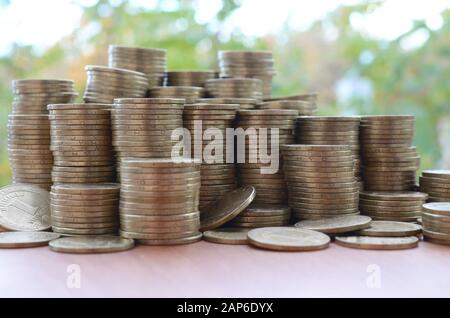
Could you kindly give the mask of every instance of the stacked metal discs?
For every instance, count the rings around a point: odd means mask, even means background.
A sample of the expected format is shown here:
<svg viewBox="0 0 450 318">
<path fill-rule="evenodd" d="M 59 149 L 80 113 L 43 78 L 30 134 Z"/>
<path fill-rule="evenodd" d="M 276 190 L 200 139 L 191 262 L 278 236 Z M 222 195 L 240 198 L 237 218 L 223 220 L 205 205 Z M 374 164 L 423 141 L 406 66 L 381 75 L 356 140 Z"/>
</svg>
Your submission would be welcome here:
<svg viewBox="0 0 450 318">
<path fill-rule="evenodd" d="M 410 191 L 414 189 L 416 178 L 416 172 L 420 164 L 420 158 L 417 153 L 415 148 L 411 146 L 414 133 L 414 116 L 364 116 L 361 118 L 360 133 L 360 139 L 362 163 L 362 172 L 364 183 L 364 189 L 367 191 Z"/>
<path fill-rule="evenodd" d="M 185 99 L 186 103 L 191 104 L 197 102 L 198 99 L 204 97 L 204 88 L 200 87 L 178 86 L 168 86 L 166 87 L 154 87 L 149 90 L 149 96 L 155 98 L 181 98 Z"/>
<path fill-rule="evenodd" d="M 279 151 L 280 146 L 286 144 L 292 144 L 294 141 L 294 136 L 295 120 L 297 116 L 297 112 L 293 110 L 242 110 L 238 112 L 237 127 L 244 129 L 249 135 L 245 140 L 245 149 L 240 149 L 239 139 L 237 145 L 238 180 L 240 185 L 251 185 L 255 187 L 257 193 L 253 204 L 287 205 L 287 196 L 286 185 L 282 168 L 282 161 L 279 162 L 279 169 L 276 171 L 263 171 L 271 165 L 261 156 L 271 155 L 273 160 L 277 160 L 281 157 L 272 151 Z M 261 133 L 260 129 L 267 129 L 267 140 L 265 141 L 259 138 Z M 272 144 L 272 135 L 274 136 L 278 131 L 279 137 L 276 144 Z M 251 128 L 255 129 L 252 134 Z"/>
<path fill-rule="evenodd" d="M 218 54 L 220 73 L 220 78 L 254 78 L 262 80 L 263 84 L 263 92 L 264 98 L 268 98 L 271 96 L 272 88 L 272 79 L 276 74 L 272 52 L 268 51 L 220 51 Z"/>
<path fill-rule="evenodd" d="M 203 156 L 203 162 L 201 166 L 201 184 L 199 204 L 200 212 L 228 192 L 236 188 L 236 173 L 234 161 L 228 164 L 226 154 L 226 128 L 232 128 L 239 106 L 230 104 L 198 103 L 200 104 L 185 105 L 183 116 L 183 126 L 190 131 L 191 137 L 191 154 L 195 157 L 195 151 L 196 139 L 201 147 L 200 149 Z M 212 128 L 219 130 L 223 137 L 221 141 L 215 141 L 213 150 L 219 152 L 205 153 L 206 149 L 212 140 L 203 140 L 202 137 L 205 131 Z M 218 159 L 221 162 L 208 162 Z M 211 159 L 204 156 L 206 155 L 211 155 Z"/>
<path fill-rule="evenodd" d="M 162 49 L 128 47 L 111 45 L 109 47 L 109 66 L 115 68 L 127 69 L 143 73 L 148 77 L 148 87 L 162 86 L 166 69 L 166 50 Z M 116 96 L 119 97 L 134 97 L 134 96 Z M 135 96 L 138 97 L 142 96 Z"/>
<path fill-rule="evenodd" d="M 354 171 L 356 176 L 360 181 L 360 157 L 359 134 L 360 117 L 349 117 L 313 116 L 302 116 L 297 119 L 296 133 L 297 143 L 301 144 L 334 145 L 348 145 L 354 157 L 355 164 Z"/>
<path fill-rule="evenodd" d="M 87 65 L 85 69 L 87 72 L 87 78 L 86 89 L 83 98 L 86 103 L 112 103 L 115 98 L 123 98 L 127 97 L 132 98 L 138 98 L 147 96 L 148 84 L 147 76 L 143 73 L 125 69 L 100 66 Z"/>
<path fill-rule="evenodd" d="M 441 244 L 450 245 L 450 202 L 435 202 L 433 203 L 428 203 L 423 205 L 422 221 L 423 225 L 423 235 L 425 240 L 434 243 Z"/>
<path fill-rule="evenodd" d="M 289 198 L 289 205 L 295 219 L 317 219 L 345 215 L 358 214 L 359 185 L 354 175 L 354 156 L 348 145 L 284 145 L 282 149 L 284 164 L 284 172 L 288 186 Z"/>
<path fill-rule="evenodd" d="M 165 86 L 183 86 L 200 87 L 204 87 L 205 83 L 207 80 L 216 78 L 215 71 L 211 70 L 206 70 L 204 71 L 171 71 L 166 73 L 165 78 Z"/>
<path fill-rule="evenodd" d="M 297 110 L 300 116 L 313 116 L 317 114 L 318 108 L 316 104 L 308 101 L 294 100 L 278 100 L 274 101 L 268 101 L 263 103 L 258 109 L 290 109 Z"/>
<path fill-rule="evenodd" d="M 118 213 L 118 209 L 120 194 L 120 184 L 99 184 L 60 184 L 52 186 L 50 194 L 52 228 L 54 232 L 66 235 L 93 235 L 114 234 L 118 232 L 119 222 Z"/>
<path fill-rule="evenodd" d="M 252 205 L 242 212 L 236 217 L 234 219 L 227 223 L 227 226 L 235 228 L 254 228 L 276 226 L 286 226 L 289 224 L 291 215 L 290 208 L 286 206 L 268 205 Z"/>
<path fill-rule="evenodd" d="M 49 117 L 51 124 L 51 145 L 50 149 L 53 151 L 54 163 L 52 174 L 52 179 L 54 183 L 108 183 L 114 181 L 115 174 L 114 171 L 115 162 L 111 140 L 111 127 L 110 110 L 112 105 L 108 104 L 52 104 L 47 106 L 50 113 Z"/>
<path fill-rule="evenodd" d="M 273 101 L 294 100 L 300 101 L 304 101 L 309 102 L 315 105 L 317 105 L 318 94 L 316 93 L 311 93 L 307 94 L 293 95 L 290 96 L 274 97 L 267 98 L 264 100 L 268 102 Z"/>
<path fill-rule="evenodd" d="M 135 159 L 127 158 L 122 160 L 121 177 L 120 215 L 121 236 L 140 240 L 140 243 L 154 245 L 180 244 L 194 242 L 202 238 L 199 232 L 200 222 L 198 208 L 200 184 L 200 163 L 190 159 L 175 163 L 170 159 Z"/>
<path fill-rule="evenodd" d="M 246 109 L 255 109 L 257 106 L 257 100 L 253 99 L 245 98 L 203 98 L 196 101 L 199 103 L 204 103 L 225 104 L 232 104 L 239 105 L 239 109 L 243 110 Z"/>
<path fill-rule="evenodd" d="M 205 85 L 208 97 L 219 98 L 248 98 L 257 100 L 258 103 L 262 102 L 263 96 L 263 83 L 260 79 L 244 78 L 228 78 L 224 79 L 216 79 L 208 80 Z"/>
<path fill-rule="evenodd" d="M 450 170 L 424 170 L 420 179 L 420 190 L 429 194 L 428 202 L 450 202 Z"/>
<path fill-rule="evenodd" d="M 360 200 L 359 205 L 361 214 L 369 216 L 374 220 L 385 221 L 417 222 L 418 219 L 421 215 L 422 206 L 426 201 L 427 197 L 427 193 L 415 192 L 360 192 Z"/>
</svg>

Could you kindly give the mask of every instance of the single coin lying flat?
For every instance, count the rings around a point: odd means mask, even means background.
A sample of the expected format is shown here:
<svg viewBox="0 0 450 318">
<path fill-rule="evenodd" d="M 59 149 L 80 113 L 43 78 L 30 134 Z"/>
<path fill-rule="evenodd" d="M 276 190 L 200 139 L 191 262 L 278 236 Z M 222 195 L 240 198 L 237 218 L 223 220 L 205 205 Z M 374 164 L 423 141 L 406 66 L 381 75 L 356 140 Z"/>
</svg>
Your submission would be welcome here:
<svg viewBox="0 0 450 318">
<path fill-rule="evenodd" d="M 130 239 L 122 238 L 118 236 L 77 236 L 73 237 L 66 237 L 57 239 L 50 242 L 50 249 L 56 252 L 81 254 L 96 253 L 103 253 L 118 252 L 130 249 L 134 247 L 134 240 Z"/>
<path fill-rule="evenodd" d="M 42 246 L 46 246 L 51 241 L 60 237 L 60 235 L 56 233 L 48 232 L 4 232 L 0 234 L 0 248 L 25 248 Z"/>
<path fill-rule="evenodd" d="M 247 235 L 250 229 L 236 228 L 223 228 L 221 229 L 211 230 L 203 233 L 204 240 L 209 242 L 222 244 L 241 245 L 245 245 L 249 242 L 247 240 Z"/>
<path fill-rule="evenodd" d="M 317 220 L 307 220 L 301 221 L 295 224 L 295 227 L 317 231 L 328 234 L 337 234 L 351 232 L 369 227 L 371 223 L 372 219 L 370 217 L 361 215 L 350 215 L 346 216 L 342 216 L 330 218 L 321 219 Z"/>
<path fill-rule="evenodd" d="M 417 247 L 419 239 L 415 236 L 405 237 L 380 237 L 358 236 L 349 236 L 345 237 L 343 236 L 341 237 L 336 237 L 335 240 L 336 244 L 346 247 L 358 249 L 381 250 L 396 250 L 407 249 Z"/>
<path fill-rule="evenodd" d="M 422 228 L 420 225 L 412 223 L 392 221 L 373 221 L 368 228 L 359 231 L 358 235 L 364 236 L 383 237 L 402 237 L 418 235 L 422 232 Z"/>
</svg>

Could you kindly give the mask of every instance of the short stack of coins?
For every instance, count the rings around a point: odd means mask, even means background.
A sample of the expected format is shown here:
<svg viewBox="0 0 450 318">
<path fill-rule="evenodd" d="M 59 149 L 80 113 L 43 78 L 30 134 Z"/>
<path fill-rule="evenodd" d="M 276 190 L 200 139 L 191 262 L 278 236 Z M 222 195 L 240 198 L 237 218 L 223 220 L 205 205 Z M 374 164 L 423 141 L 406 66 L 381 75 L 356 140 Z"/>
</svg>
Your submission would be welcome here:
<svg viewBox="0 0 450 318">
<path fill-rule="evenodd" d="M 208 206 L 216 201 L 226 193 L 236 188 L 236 171 L 234 162 L 227 162 L 226 151 L 226 128 L 232 128 L 239 106 L 231 104 L 199 103 L 185 106 L 183 116 L 183 122 L 184 128 L 188 129 L 191 135 L 191 156 L 195 157 L 196 138 L 204 160 L 201 166 L 201 184 L 199 206 L 201 212 Z M 205 156 L 204 150 L 211 142 L 211 140 L 203 140 L 203 136 L 205 131 L 212 128 L 219 130 L 223 137 L 220 143 L 214 143 L 214 150 L 220 153 L 210 153 L 212 157 L 208 160 L 218 160 L 221 162 L 207 162 Z"/>
<path fill-rule="evenodd" d="M 181 86 L 200 87 L 204 87 L 207 80 L 216 78 L 215 71 L 211 70 L 206 70 L 202 71 L 171 71 L 166 73 L 165 78 L 165 86 Z"/>
<path fill-rule="evenodd" d="M 297 220 L 308 219 L 317 219 L 347 215 L 358 214 L 359 185 L 354 175 L 354 157 L 349 145 L 284 145 L 282 149 L 284 164 L 283 168 L 287 183 L 289 195 L 289 206 L 292 210 L 293 218 Z"/>
<path fill-rule="evenodd" d="M 263 96 L 263 83 L 260 79 L 244 78 L 224 78 L 222 79 L 216 79 L 208 80 L 205 85 L 206 91 L 208 97 L 217 98 L 248 98 L 257 100 L 258 103 L 262 102 Z"/>
<path fill-rule="evenodd" d="M 317 105 L 307 101 L 295 100 L 278 100 L 276 101 L 267 101 L 262 104 L 258 109 L 290 109 L 297 110 L 300 116 L 313 116 L 317 114 L 318 110 Z"/>
<path fill-rule="evenodd" d="M 190 159 L 174 162 L 170 159 L 149 159 L 127 158 L 122 160 L 121 175 L 120 218 L 120 233 L 122 237 L 136 239 L 142 244 L 157 245 L 185 244 L 197 241 L 202 237 L 199 232 L 200 222 L 198 207 L 200 186 L 200 162 Z"/>
<path fill-rule="evenodd" d="M 434 243 L 448 245 L 450 245 L 450 202 L 434 202 L 432 203 L 427 203 L 423 205 L 422 214 L 422 220 L 423 232 L 424 240 Z"/>
<path fill-rule="evenodd" d="M 98 235 L 117 234 L 119 226 L 119 211 L 120 185 L 111 183 L 100 184 L 60 184 L 52 186 L 50 194 L 52 231 L 65 235 Z"/>
<path fill-rule="evenodd" d="M 227 226 L 235 228 L 255 228 L 275 226 L 285 226 L 289 225 L 291 217 L 290 208 L 286 206 L 268 205 L 252 205 L 242 212 L 232 220 L 226 224 Z"/>
<path fill-rule="evenodd" d="M 238 180 L 240 185 L 251 185 L 255 187 L 256 191 L 256 196 L 253 202 L 254 204 L 287 205 L 287 193 L 286 185 L 282 168 L 281 156 L 272 151 L 278 151 L 281 145 L 294 143 L 294 138 L 295 120 L 297 116 L 297 111 L 291 110 L 242 110 L 238 112 L 238 117 L 236 126 L 250 133 L 253 128 L 255 135 L 250 135 L 245 138 L 244 149 L 240 149 L 239 139 L 237 143 Z M 277 171 L 264 171 L 271 165 L 266 160 L 265 155 L 272 156 L 272 160 L 279 160 Z M 261 134 L 265 136 L 264 129 L 267 131 L 267 140 L 260 139 Z M 278 139 L 275 139 L 275 144 L 272 144 L 272 138 L 275 137 L 278 132 Z"/>
<path fill-rule="evenodd" d="M 258 104 L 257 100 L 248 98 L 203 98 L 196 101 L 199 103 L 204 103 L 225 104 L 232 104 L 239 105 L 239 109 L 241 110 L 250 109 L 254 109 L 256 108 Z"/>
<path fill-rule="evenodd" d="M 355 163 L 354 173 L 357 178 L 361 181 L 360 172 L 360 158 L 359 131 L 360 117 L 343 117 L 321 116 L 302 116 L 297 118 L 296 134 L 297 144 L 324 145 L 348 145 L 354 157 Z"/>
<path fill-rule="evenodd" d="M 420 189 L 422 192 L 429 193 L 428 202 L 450 202 L 450 170 L 422 170 L 422 175 L 419 179 Z"/>
<path fill-rule="evenodd" d="M 149 96 L 153 98 L 181 98 L 185 99 L 186 103 L 189 104 L 196 103 L 198 99 L 204 97 L 204 88 L 200 87 L 180 86 L 168 86 L 166 87 L 154 87 L 149 90 Z"/>
<path fill-rule="evenodd" d="M 391 116 L 361 116 L 360 135 L 361 154 L 362 164 L 362 173 L 365 191 L 399 191 L 401 192 L 414 190 L 416 183 L 416 172 L 420 164 L 420 158 L 417 153 L 415 147 L 411 146 L 414 133 L 414 116 Z"/>
<path fill-rule="evenodd" d="M 263 95 L 265 99 L 271 97 L 272 89 L 272 79 L 276 74 L 273 55 L 271 51 L 220 51 L 218 54 L 220 73 L 220 78 L 254 78 L 262 80 L 263 84 Z"/>
<path fill-rule="evenodd" d="M 50 124 L 51 122 L 51 150 L 53 151 L 54 163 L 52 174 L 52 179 L 54 183 L 108 183 L 114 181 L 115 175 L 115 162 L 111 139 L 111 123 L 110 112 L 112 105 L 108 104 L 95 104 L 54 104 L 48 105 Z"/>
<path fill-rule="evenodd" d="M 162 86 L 166 69 L 166 49 L 145 48 L 129 47 L 113 45 L 109 45 L 109 66 L 115 68 L 127 69 L 143 73 L 148 77 L 148 87 Z M 117 96 L 120 97 L 134 97 L 132 96 Z"/>
<path fill-rule="evenodd" d="M 146 74 L 130 70 L 118 68 L 114 68 L 102 66 L 87 65 L 85 69 L 87 73 L 87 80 L 85 92 L 83 98 L 86 103 L 100 103 L 111 104 L 115 98 L 141 98 L 146 96 L 148 88 L 148 80 Z"/>
<path fill-rule="evenodd" d="M 420 218 L 423 204 L 425 203 L 428 196 L 426 193 L 416 192 L 369 192 L 361 191 L 359 205 L 361 214 L 369 216 L 374 220 L 379 221 L 417 222 L 418 218 Z"/>
</svg>

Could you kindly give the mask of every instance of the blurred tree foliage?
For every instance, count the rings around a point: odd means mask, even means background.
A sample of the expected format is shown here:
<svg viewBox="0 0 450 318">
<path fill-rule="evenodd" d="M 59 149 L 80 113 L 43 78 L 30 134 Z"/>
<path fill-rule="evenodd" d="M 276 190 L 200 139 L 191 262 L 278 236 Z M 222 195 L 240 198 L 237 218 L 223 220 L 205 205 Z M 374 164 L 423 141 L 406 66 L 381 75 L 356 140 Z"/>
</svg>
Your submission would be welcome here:
<svg viewBox="0 0 450 318">
<path fill-rule="evenodd" d="M 200 23 L 196 18 L 197 1 L 185 0 L 176 0 L 176 9 L 166 8 L 167 1 L 160 0 L 153 10 L 132 7 L 125 1 L 100 0 L 94 5 L 85 8 L 80 24 L 71 35 L 63 39 L 43 53 L 36 53 L 33 47 L 15 45 L 8 56 L 0 57 L 0 185 L 9 183 L 10 175 L 7 159 L 6 144 L 6 124 L 12 98 L 10 91 L 10 81 L 15 78 L 74 78 L 81 97 L 84 87 L 85 78 L 84 65 L 89 64 L 107 65 L 107 49 L 109 44 L 117 44 L 148 47 L 159 47 L 168 49 L 168 69 L 191 69 L 216 68 L 216 52 L 220 49 L 264 49 L 273 50 L 277 63 L 277 76 L 274 83 L 274 95 L 283 95 L 311 91 L 319 92 L 322 114 L 413 114 L 417 116 L 417 129 L 415 141 L 422 156 L 422 169 L 450 165 L 447 148 L 442 149 L 449 134 L 444 128 L 449 126 L 448 98 L 450 91 L 446 78 L 450 72 L 450 11 L 442 12 L 443 26 L 438 30 L 430 30 L 424 21 L 416 21 L 412 29 L 394 41 L 389 42 L 372 38 L 352 28 L 350 19 L 353 14 L 365 15 L 373 11 L 379 4 L 372 2 L 340 7 L 321 21 L 316 21 L 307 32 L 291 31 L 288 26 L 279 34 L 272 34 L 262 38 L 251 38 L 235 30 L 226 38 L 220 28 L 240 5 L 240 0 L 222 0 L 222 7 L 215 18 L 205 23 Z M 429 35 L 426 43 L 418 48 L 409 50 L 403 48 L 402 42 L 416 32 L 425 32 Z M 344 82 L 357 93 L 343 99 L 336 95 L 336 86 Z M 360 83 L 365 83 L 369 90 L 369 94 L 359 96 Z M 332 37 L 326 35 L 330 28 L 336 32 Z M 0 6 L 7 6 L 10 1 L 0 0 Z"/>
</svg>

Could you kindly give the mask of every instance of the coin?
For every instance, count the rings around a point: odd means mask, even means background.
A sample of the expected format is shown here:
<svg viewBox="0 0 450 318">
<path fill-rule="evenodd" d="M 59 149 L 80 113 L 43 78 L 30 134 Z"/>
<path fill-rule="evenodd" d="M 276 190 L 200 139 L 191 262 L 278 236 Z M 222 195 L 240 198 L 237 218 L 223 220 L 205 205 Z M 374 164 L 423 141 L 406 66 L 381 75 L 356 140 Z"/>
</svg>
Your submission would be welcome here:
<svg viewBox="0 0 450 318">
<path fill-rule="evenodd" d="M 203 232 L 203 239 L 209 242 L 222 244 L 243 245 L 247 245 L 247 237 L 248 229 L 234 228 L 225 228 L 221 229 L 217 229 Z"/>
<path fill-rule="evenodd" d="M 346 247 L 361 249 L 386 250 L 396 250 L 407 249 L 417 247 L 418 243 L 418 238 L 414 236 L 406 237 L 381 237 L 359 236 L 350 236 L 346 237 L 336 237 L 335 240 L 336 244 Z"/>
<path fill-rule="evenodd" d="M 147 245 L 172 245 L 191 244 L 200 241 L 202 237 L 202 233 L 196 233 L 192 235 L 184 238 L 168 239 L 161 240 L 155 239 L 141 239 L 137 240 L 138 244 Z"/>
<path fill-rule="evenodd" d="M 411 223 L 400 222 L 390 221 L 372 221 L 369 227 L 365 229 L 358 231 L 358 235 L 363 236 L 386 237 L 396 237 L 415 236 L 420 234 L 423 228 L 419 225 Z"/>
<path fill-rule="evenodd" d="M 123 238 L 115 236 L 91 236 L 87 237 L 66 237 L 54 240 L 49 243 L 51 251 L 66 253 L 84 254 L 93 253 L 101 253 L 118 252 L 128 250 L 134 248 L 134 241 L 131 239 Z"/>
<path fill-rule="evenodd" d="M 60 235 L 56 233 L 46 232 L 4 232 L 0 234 L 0 248 L 26 248 L 42 246 L 48 245 L 49 241 L 59 238 Z"/>
<path fill-rule="evenodd" d="M 366 216 L 358 215 L 352 215 L 348 216 L 342 216 L 333 218 L 329 218 L 321 220 L 312 220 L 300 221 L 294 225 L 298 228 L 303 228 L 317 231 L 328 234 L 337 234 L 350 232 L 362 229 L 369 227 L 371 222 L 371 218 Z"/>
</svg>

